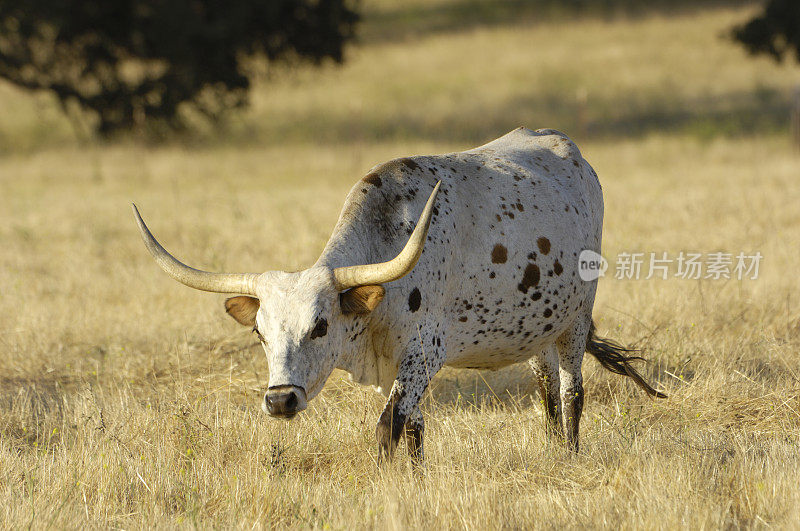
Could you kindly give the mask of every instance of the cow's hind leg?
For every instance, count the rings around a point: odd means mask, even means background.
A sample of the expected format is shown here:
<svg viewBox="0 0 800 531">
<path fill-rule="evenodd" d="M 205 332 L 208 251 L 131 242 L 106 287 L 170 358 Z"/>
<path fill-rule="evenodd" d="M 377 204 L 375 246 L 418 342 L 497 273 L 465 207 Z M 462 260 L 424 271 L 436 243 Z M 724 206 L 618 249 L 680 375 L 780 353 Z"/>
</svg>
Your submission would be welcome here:
<svg viewBox="0 0 800 531">
<path fill-rule="evenodd" d="M 591 317 L 579 317 L 573 324 L 571 328 L 564 332 L 557 340 L 557 346 L 559 359 L 561 404 L 564 421 L 564 428 L 567 444 L 573 451 L 577 452 L 579 448 L 579 427 L 584 401 L 584 394 L 581 367 L 591 323 Z"/>
<path fill-rule="evenodd" d="M 548 432 L 563 437 L 561 404 L 560 397 L 560 382 L 558 352 L 554 344 L 549 346 L 542 352 L 532 357 L 529 361 L 529 365 L 537 377 L 540 396 L 545 413 Z"/>
</svg>

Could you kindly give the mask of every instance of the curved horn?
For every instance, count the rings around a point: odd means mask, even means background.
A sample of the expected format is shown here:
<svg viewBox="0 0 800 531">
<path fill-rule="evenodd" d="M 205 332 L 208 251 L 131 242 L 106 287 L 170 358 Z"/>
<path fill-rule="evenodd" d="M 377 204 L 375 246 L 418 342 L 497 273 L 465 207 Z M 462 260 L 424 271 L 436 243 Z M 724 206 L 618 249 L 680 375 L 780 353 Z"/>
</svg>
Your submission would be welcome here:
<svg viewBox="0 0 800 531">
<path fill-rule="evenodd" d="M 141 217 L 135 204 L 132 204 L 133 211 L 145 245 L 160 267 L 172 278 L 192 288 L 205 291 L 220 293 L 235 293 L 256 296 L 256 281 L 259 275 L 250 273 L 242 274 L 215 273 L 194 269 L 180 262 L 165 250 L 153 236 Z"/>
<path fill-rule="evenodd" d="M 352 266 L 336 268 L 333 272 L 336 288 L 341 291 L 354 287 L 365 285 L 381 284 L 397 280 L 409 273 L 415 266 L 423 250 L 432 214 L 434 204 L 441 182 L 440 180 L 434 188 L 425 206 L 416 226 L 404 248 L 396 257 L 389 261 L 381 263 Z"/>
</svg>

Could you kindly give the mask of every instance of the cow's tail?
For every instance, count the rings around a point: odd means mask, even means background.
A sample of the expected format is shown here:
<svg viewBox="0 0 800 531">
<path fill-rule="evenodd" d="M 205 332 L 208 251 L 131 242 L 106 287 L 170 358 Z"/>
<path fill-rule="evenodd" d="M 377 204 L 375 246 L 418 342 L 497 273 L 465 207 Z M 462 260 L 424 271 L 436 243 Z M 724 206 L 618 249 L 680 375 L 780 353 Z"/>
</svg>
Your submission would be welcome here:
<svg viewBox="0 0 800 531">
<path fill-rule="evenodd" d="M 665 399 L 667 395 L 656 390 L 648 384 L 645 380 L 630 364 L 631 361 L 638 360 L 645 360 L 641 356 L 628 354 L 640 352 L 638 350 L 627 348 L 611 340 L 600 338 L 596 333 L 594 323 L 592 323 L 587 340 L 586 350 L 597 359 L 600 364 L 606 369 L 614 373 L 629 377 L 640 387 L 651 396 Z"/>
</svg>

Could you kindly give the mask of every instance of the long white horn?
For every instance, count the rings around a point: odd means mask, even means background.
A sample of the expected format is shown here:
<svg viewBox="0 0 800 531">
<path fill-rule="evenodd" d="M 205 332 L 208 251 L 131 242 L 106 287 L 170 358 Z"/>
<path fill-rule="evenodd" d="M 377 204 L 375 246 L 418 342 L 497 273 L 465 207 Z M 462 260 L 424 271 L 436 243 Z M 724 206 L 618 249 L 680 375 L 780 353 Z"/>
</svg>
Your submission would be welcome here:
<svg viewBox="0 0 800 531">
<path fill-rule="evenodd" d="M 389 261 L 381 263 L 351 266 L 336 268 L 333 272 L 336 288 L 341 291 L 357 286 L 379 284 L 395 281 L 412 271 L 420 257 L 424 247 L 435 201 L 441 182 L 439 180 L 429 197 L 417 224 L 404 248 L 396 257 Z"/>
<path fill-rule="evenodd" d="M 153 236 L 141 217 L 135 204 L 132 204 L 133 211 L 145 245 L 160 267 L 172 278 L 192 288 L 205 291 L 220 293 L 234 293 L 256 296 L 256 282 L 259 275 L 250 273 L 240 274 L 218 273 L 208 272 L 192 268 L 179 261 L 166 251 Z"/>
</svg>

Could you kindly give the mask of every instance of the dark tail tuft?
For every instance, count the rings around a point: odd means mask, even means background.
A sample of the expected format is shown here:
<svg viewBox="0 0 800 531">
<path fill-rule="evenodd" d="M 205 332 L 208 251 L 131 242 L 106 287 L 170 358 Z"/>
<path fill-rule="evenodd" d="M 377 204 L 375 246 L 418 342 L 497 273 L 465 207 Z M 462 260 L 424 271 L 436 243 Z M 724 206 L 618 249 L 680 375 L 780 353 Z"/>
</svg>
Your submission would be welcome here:
<svg viewBox="0 0 800 531">
<path fill-rule="evenodd" d="M 629 356 L 625 354 L 639 352 L 638 350 L 627 348 L 611 340 L 601 338 L 596 335 L 594 323 L 592 323 L 587 341 L 586 350 L 595 357 L 604 368 L 616 374 L 630 377 L 634 382 L 651 396 L 662 398 L 666 398 L 666 395 L 652 388 L 636 370 L 630 365 L 629 361 L 640 360 L 645 360 L 640 356 L 633 355 Z"/>
</svg>

